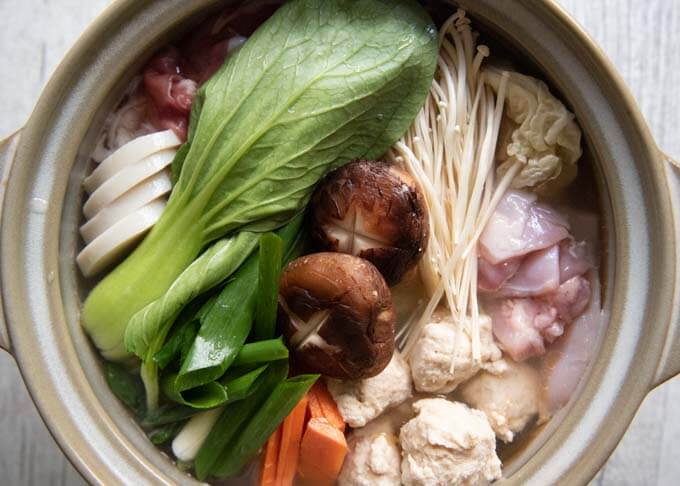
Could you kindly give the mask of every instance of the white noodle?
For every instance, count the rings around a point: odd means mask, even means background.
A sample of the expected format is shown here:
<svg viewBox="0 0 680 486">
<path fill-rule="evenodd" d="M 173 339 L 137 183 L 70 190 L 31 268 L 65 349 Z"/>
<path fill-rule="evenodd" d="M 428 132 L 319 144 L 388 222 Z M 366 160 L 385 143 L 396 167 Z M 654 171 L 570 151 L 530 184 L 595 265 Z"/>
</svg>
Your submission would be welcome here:
<svg viewBox="0 0 680 486">
<path fill-rule="evenodd" d="M 473 359 L 480 360 L 480 311 L 477 296 L 477 242 L 484 226 L 519 168 L 514 166 L 498 181 L 494 181 L 494 158 L 507 87 L 507 75 L 502 78 L 497 96 L 485 85 L 482 64 L 489 55 L 489 47 L 476 44 L 477 34 L 473 32 L 464 11 L 460 9 L 443 24 L 439 34 L 439 52 L 438 67 L 427 101 L 408 132 L 394 145 L 390 154 L 392 161 L 401 165 L 418 181 L 428 205 L 431 232 L 425 254 L 418 267 L 430 299 L 419 319 L 412 316 L 397 338 L 405 356 L 410 353 L 423 328 L 443 299 L 459 329 L 457 333 L 466 332 L 471 336 Z"/>
</svg>

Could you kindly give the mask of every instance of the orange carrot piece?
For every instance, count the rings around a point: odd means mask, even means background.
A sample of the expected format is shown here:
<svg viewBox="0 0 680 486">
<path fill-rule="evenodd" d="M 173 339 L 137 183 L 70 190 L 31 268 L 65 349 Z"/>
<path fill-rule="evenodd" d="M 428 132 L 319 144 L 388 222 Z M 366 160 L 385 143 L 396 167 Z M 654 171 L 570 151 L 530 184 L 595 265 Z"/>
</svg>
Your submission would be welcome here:
<svg viewBox="0 0 680 486">
<path fill-rule="evenodd" d="M 298 471 L 304 482 L 320 486 L 334 484 L 341 470 L 348 447 L 344 434 L 324 418 L 312 418 L 308 423 L 302 441 L 300 451 L 300 459 Z"/>
<path fill-rule="evenodd" d="M 279 452 L 281 443 L 282 427 L 281 425 L 274 432 L 267 442 L 263 460 L 259 486 L 276 486 L 276 474 Z"/>
<path fill-rule="evenodd" d="M 317 381 L 312 387 L 309 391 L 307 395 L 309 400 L 308 405 L 309 414 L 310 418 L 324 418 L 324 413 L 323 409 L 316 392 L 316 388 L 320 381 Z"/>
<path fill-rule="evenodd" d="M 306 395 L 295 407 L 282 424 L 281 442 L 276 471 L 276 486 L 291 486 L 295 476 L 300 454 L 300 445 L 305 423 L 308 400 Z"/>
<path fill-rule="evenodd" d="M 323 382 L 317 381 L 311 389 L 309 393 L 310 399 L 310 413 L 312 418 L 317 418 L 324 417 L 332 425 L 344 433 L 346 425 L 342 416 L 339 411 L 333 398 Z"/>
</svg>

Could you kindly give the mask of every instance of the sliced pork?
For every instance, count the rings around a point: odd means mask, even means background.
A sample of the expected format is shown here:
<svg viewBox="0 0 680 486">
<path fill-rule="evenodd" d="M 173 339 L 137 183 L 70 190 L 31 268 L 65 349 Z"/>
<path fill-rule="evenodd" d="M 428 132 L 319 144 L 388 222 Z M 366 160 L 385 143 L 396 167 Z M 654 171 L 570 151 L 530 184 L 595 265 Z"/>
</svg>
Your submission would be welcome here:
<svg viewBox="0 0 680 486">
<path fill-rule="evenodd" d="M 270 1 L 243 2 L 241 6 L 227 10 L 221 15 L 210 18 L 198 27 L 194 33 L 184 39 L 176 46 L 167 47 L 156 54 L 143 69 L 144 93 L 147 99 L 147 115 L 156 129 L 172 129 L 182 140 L 186 140 L 191 107 L 198 89 L 205 82 L 220 68 L 229 54 L 241 46 L 257 27 L 279 7 L 281 1 Z"/>
</svg>

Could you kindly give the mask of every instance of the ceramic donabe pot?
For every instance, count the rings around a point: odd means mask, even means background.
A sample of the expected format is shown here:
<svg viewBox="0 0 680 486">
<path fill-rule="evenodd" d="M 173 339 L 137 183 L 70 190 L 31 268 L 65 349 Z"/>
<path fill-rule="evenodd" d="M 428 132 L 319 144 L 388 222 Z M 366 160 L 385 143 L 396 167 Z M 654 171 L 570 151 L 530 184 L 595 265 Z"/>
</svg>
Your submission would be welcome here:
<svg viewBox="0 0 680 486">
<path fill-rule="evenodd" d="M 113 4 L 83 35 L 51 78 L 25 127 L 0 145 L 3 178 L 0 192 L 2 199 L 0 262 L 4 322 L 0 329 L 1 346 L 13 354 L 38 409 L 62 449 L 89 482 L 107 484 L 154 484 L 190 482 L 161 451 L 152 446 L 106 385 L 96 353 L 79 326 L 79 311 L 83 296 L 82 282 L 73 260 L 79 244 L 77 231 L 82 195 L 80 187 L 93 141 L 105 115 L 133 74 L 150 54 L 203 14 L 225 3 L 214 0 L 121 0 Z M 602 202 L 608 248 L 605 258 L 605 306 L 610 321 L 600 350 L 578 393 L 563 412 L 506 462 L 504 482 L 516 484 L 584 483 L 593 476 L 615 447 L 648 390 L 680 371 L 680 352 L 678 274 L 680 267 L 680 170 L 658 150 L 635 103 L 608 60 L 570 18 L 552 2 L 533 0 L 463 0 L 459 2 L 480 25 L 534 63 L 576 114 L 593 156 Z"/>
</svg>

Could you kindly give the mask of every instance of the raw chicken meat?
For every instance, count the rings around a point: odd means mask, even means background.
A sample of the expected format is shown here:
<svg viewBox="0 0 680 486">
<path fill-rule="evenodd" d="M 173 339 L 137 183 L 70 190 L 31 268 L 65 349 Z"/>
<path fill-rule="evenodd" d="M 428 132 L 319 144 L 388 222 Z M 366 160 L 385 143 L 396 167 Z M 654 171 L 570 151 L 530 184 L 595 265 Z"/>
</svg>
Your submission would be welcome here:
<svg viewBox="0 0 680 486">
<path fill-rule="evenodd" d="M 481 291 L 490 292 L 498 291 L 518 270 L 522 261 L 521 257 L 508 260 L 495 264 L 490 263 L 485 259 L 480 257 L 478 261 L 478 287 Z"/>
<path fill-rule="evenodd" d="M 568 239 L 561 242 L 559 246 L 559 256 L 560 278 L 561 283 L 565 282 L 575 276 L 581 275 L 585 273 L 589 270 L 594 267 L 593 258 L 588 244 L 584 241 L 577 242 L 573 239 Z"/>
<path fill-rule="evenodd" d="M 480 237 L 480 248 L 482 257 L 490 263 L 495 264 L 514 258 L 521 257 L 535 251 L 547 248 L 569 237 L 569 225 L 565 218 L 551 208 L 536 202 L 537 196 L 532 193 L 510 190 L 501 199 Z"/>
<path fill-rule="evenodd" d="M 584 276 L 577 276 L 561 284 L 556 291 L 538 297 L 489 299 L 485 301 L 485 308 L 493 322 L 493 332 L 501 348 L 517 361 L 522 361 L 534 356 L 539 356 L 545 353 L 546 343 L 551 343 L 564 333 L 564 328 L 584 311 L 590 300 L 591 286 Z"/>
<path fill-rule="evenodd" d="M 585 373 L 587 367 L 594 355 L 603 326 L 606 320 L 601 309 L 600 286 L 597 275 L 593 273 L 591 282 L 592 294 L 587 310 L 571 324 L 562 338 L 555 343 L 544 357 L 541 373 L 548 410 L 553 413 L 566 404 L 574 392 Z"/>
<path fill-rule="evenodd" d="M 560 249 L 559 245 L 553 245 L 543 250 L 539 250 L 530 254 L 525 257 L 512 277 L 506 281 L 496 294 L 499 297 L 528 297 L 541 295 L 555 291 L 560 284 Z"/>
<path fill-rule="evenodd" d="M 562 333 L 562 327 L 556 320 L 557 314 L 555 309 L 541 300 L 527 298 L 525 299 L 503 299 L 491 300 L 484 306 L 493 321 L 493 332 L 502 349 L 510 355 L 514 360 L 519 361 L 544 354 L 545 350 L 544 338 L 549 337 L 553 340 Z"/>
<path fill-rule="evenodd" d="M 484 293 L 484 305 L 493 322 L 493 332 L 501 348 L 517 361 L 545 354 L 547 344 L 552 343 L 564 333 L 565 326 L 582 314 L 590 301 L 591 287 L 585 275 L 594 266 L 586 242 L 578 242 L 570 235 L 568 221 L 553 209 L 538 203 L 536 195 L 519 191 L 508 191 L 497 207 L 482 235 L 480 242 L 482 256 L 479 260 L 479 287 Z"/>
</svg>

